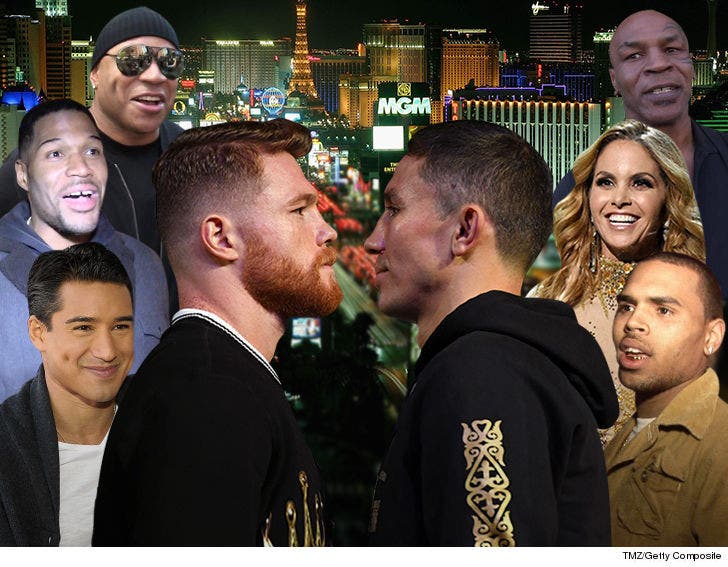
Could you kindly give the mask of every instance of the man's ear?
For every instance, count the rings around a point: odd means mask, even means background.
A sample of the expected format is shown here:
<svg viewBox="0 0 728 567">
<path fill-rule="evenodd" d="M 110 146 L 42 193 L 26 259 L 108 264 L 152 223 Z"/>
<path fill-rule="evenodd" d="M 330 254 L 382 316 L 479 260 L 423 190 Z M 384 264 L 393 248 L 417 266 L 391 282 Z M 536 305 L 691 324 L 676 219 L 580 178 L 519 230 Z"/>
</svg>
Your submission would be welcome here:
<svg viewBox="0 0 728 567">
<path fill-rule="evenodd" d="M 99 67 L 98 63 L 95 68 L 90 72 L 89 76 L 89 80 L 94 91 L 97 87 L 98 83 L 98 65 Z"/>
<path fill-rule="evenodd" d="M 614 89 L 615 95 L 615 96 L 619 96 L 619 87 L 615 79 L 615 74 L 614 69 L 610 66 L 609 71 L 610 79 Z"/>
<path fill-rule="evenodd" d="M 707 323 L 706 332 L 706 337 L 704 349 L 706 356 L 709 356 L 717 352 L 721 345 L 725 334 L 725 321 L 722 319 L 715 319 Z"/>
<path fill-rule="evenodd" d="M 233 225 L 225 216 L 212 214 L 204 218 L 200 225 L 200 236 L 204 249 L 218 262 L 225 263 L 232 262 L 238 259 L 240 255 L 240 247 L 242 242 L 233 229 Z"/>
<path fill-rule="evenodd" d="M 28 186 L 29 188 L 27 173 L 27 168 L 25 163 L 18 159 L 15 163 L 16 180 L 18 185 L 26 191 L 28 191 Z"/>
<path fill-rule="evenodd" d="M 457 218 L 456 232 L 453 238 L 452 245 L 452 251 L 454 256 L 465 256 L 469 252 L 482 236 L 493 233 L 493 228 L 489 218 L 480 206 L 473 204 L 467 204 L 460 209 Z"/>
<path fill-rule="evenodd" d="M 42 353 L 45 349 L 46 337 L 48 330 L 45 324 L 38 319 L 35 315 L 31 315 L 28 320 L 28 331 L 29 337 L 36 349 Z"/>
</svg>

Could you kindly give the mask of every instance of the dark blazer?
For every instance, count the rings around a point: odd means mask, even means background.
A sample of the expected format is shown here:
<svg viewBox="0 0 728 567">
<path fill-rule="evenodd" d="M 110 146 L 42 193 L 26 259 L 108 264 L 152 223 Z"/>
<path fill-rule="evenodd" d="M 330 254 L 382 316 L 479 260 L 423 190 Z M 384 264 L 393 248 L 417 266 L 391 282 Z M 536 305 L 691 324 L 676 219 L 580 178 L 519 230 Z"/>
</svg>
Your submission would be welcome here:
<svg viewBox="0 0 728 567">
<path fill-rule="evenodd" d="M 58 446 L 54 420 L 42 365 L 37 375 L 23 386 L 19 392 L 0 405 L 0 546 L 58 546 L 60 541 L 59 510 L 60 491 Z"/>
</svg>

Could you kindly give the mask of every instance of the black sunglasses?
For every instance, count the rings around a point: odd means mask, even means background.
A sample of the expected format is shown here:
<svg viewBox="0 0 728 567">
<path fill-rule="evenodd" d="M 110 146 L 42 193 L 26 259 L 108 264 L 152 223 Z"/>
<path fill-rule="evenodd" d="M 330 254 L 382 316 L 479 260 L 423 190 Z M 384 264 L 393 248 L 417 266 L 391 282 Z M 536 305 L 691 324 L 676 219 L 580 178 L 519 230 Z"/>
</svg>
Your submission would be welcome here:
<svg viewBox="0 0 728 567">
<path fill-rule="evenodd" d="M 154 57 L 161 73 L 168 79 L 178 79 L 184 69 L 184 61 L 182 51 L 173 48 L 144 46 L 140 44 L 125 46 L 115 54 L 104 54 L 115 58 L 117 67 L 123 75 L 131 77 L 138 76 L 151 66 Z"/>
</svg>

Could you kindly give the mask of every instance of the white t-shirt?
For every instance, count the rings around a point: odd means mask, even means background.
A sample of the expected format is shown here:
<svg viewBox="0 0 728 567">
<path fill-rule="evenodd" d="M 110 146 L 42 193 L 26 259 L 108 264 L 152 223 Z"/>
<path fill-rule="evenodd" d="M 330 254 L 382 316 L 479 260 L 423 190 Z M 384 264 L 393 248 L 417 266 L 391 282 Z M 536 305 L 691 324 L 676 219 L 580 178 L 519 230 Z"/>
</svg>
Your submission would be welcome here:
<svg viewBox="0 0 728 567">
<path fill-rule="evenodd" d="M 108 436 L 108 431 L 101 443 L 97 445 L 83 445 L 58 442 L 60 467 L 60 509 L 59 513 L 60 529 L 60 546 L 91 546 L 95 500 L 97 491 L 103 454 Z"/>
<path fill-rule="evenodd" d="M 629 442 L 642 430 L 653 421 L 654 421 L 655 417 L 650 418 L 636 418 L 636 425 L 630 433 L 625 443 Z"/>
</svg>

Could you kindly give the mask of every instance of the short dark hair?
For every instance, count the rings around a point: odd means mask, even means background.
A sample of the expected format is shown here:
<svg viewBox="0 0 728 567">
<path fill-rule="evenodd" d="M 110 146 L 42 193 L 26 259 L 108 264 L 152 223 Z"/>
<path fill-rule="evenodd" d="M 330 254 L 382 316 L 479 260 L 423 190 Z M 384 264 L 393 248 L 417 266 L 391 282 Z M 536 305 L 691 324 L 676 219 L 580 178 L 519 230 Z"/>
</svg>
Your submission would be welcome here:
<svg viewBox="0 0 728 567">
<path fill-rule="evenodd" d="M 33 263 L 29 273 L 27 296 L 30 315 L 33 315 L 50 329 L 52 315 L 62 308 L 60 297 L 60 289 L 64 283 L 72 281 L 77 282 L 97 282 L 124 285 L 128 290 L 133 301 L 133 292 L 132 285 L 126 270 L 117 256 L 101 244 L 93 242 L 88 242 L 74 245 L 62 250 L 54 250 L 40 254 Z"/>
<path fill-rule="evenodd" d="M 643 260 L 641 263 L 657 261 L 682 267 L 690 270 L 698 276 L 698 290 L 704 309 L 704 313 L 706 320 L 723 319 L 722 295 L 720 285 L 716 277 L 710 268 L 703 262 L 695 258 L 684 254 L 672 252 L 658 252 Z"/>
<path fill-rule="evenodd" d="M 529 143 L 509 129 L 482 121 L 459 120 L 428 126 L 416 132 L 409 143 L 407 155 L 425 160 L 420 172 L 422 179 L 433 187 L 441 212 L 448 215 L 466 203 L 475 203 L 481 206 L 495 226 L 497 248 L 502 257 L 525 270 L 531 265 L 545 244 L 552 229 L 552 175 L 543 158 Z"/>
<path fill-rule="evenodd" d="M 153 170 L 153 181 L 156 188 L 156 215 L 158 229 L 172 259 L 177 244 L 189 238 L 202 215 L 211 208 L 240 202 L 242 198 L 249 198 L 258 194 L 264 186 L 263 169 L 260 155 L 287 152 L 296 159 L 308 153 L 312 144 L 310 131 L 302 125 L 283 119 L 264 122 L 231 122 L 205 127 L 193 128 L 182 133 L 159 158 Z"/>
<path fill-rule="evenodd" d="M 97 131 L 98 129 L 96 123 L 88 108 L 73 100 L 69 99 L 58 99 L 40 103 L 27 112 L 23 117 L 20 124 L 18 134 L 18 155 L 22 161 L 27 157 L 27 152 L 33 140 L 35 127 L 36 123 L 42 118 L 53 113 L 64 111 L 74 111 L 79 112 L 87 116 Z"/>
</svg>

